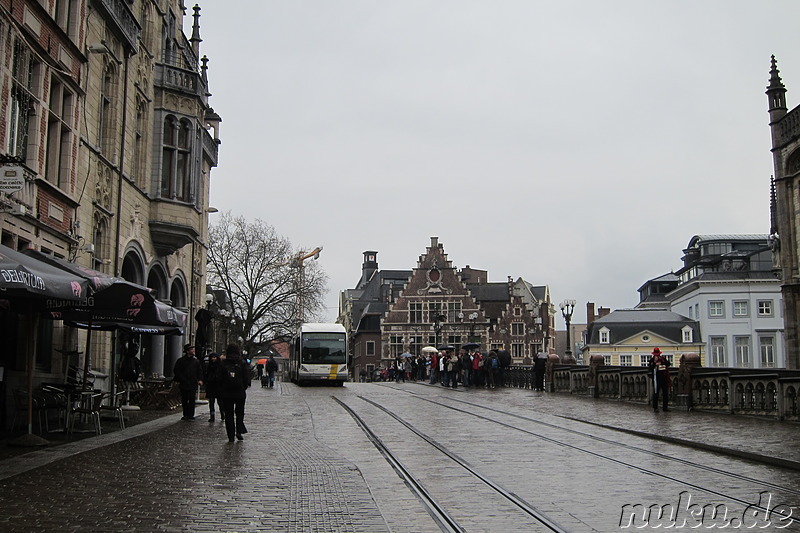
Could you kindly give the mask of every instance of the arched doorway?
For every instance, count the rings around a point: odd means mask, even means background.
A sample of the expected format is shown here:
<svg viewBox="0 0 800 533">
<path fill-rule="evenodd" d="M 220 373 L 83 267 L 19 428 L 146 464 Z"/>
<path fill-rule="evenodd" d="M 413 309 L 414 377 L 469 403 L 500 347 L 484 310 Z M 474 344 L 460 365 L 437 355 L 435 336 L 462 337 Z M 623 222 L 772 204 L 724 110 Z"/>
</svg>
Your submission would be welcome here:
<svg viewBox="0 0 800 533">
<path fill-rule="evenodd" d="M 147 352 L 146 356 L 149 364 L 149 373 L 160 376 L 172 375 L 172 365 L 165 365 L 165 359 L 166 345 L 164 336 L 158 335 L 150 335 L 142 340 L 143 351 Z M 156 298 L 163 301 L 168 301 L 168 287 L 164 270 L 160 264 L 156 264 L 151 266 L 147 281 L 146 286 L 154 290 Z M 143 365 L 145 365 L 145 358 L 143 357 Z"/>
<path fill-rule="evenodd" d="M 184 336 L 174 335 L 169 336 L 165 338 L 167 355 L 165 364 L 167 371 L 171 373 L 175 363 L 182 354 L 182 347 L 188 333 L 188 323 L 187 328 L 184 333 Z M 181 310 L 185 310 L 187 306 L 187 301 L 185 285 L 183 278 L 179 276 L 172 281 L 169 294 L 171 305 Z M 203 354 L 197 354 L 199 358 Z"/>
</svg>

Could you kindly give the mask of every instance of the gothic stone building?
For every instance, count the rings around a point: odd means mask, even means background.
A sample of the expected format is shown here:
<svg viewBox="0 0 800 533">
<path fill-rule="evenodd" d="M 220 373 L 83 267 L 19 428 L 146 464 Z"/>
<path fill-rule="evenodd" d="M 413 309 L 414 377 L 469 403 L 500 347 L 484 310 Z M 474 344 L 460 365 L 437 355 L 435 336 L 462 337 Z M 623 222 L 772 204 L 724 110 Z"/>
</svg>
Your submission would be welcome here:
<svg viewBox="0 0 800 533">
<path fill-rule="evenodd" d="M 774 168 L 774 182 L 771 207 L 771 240 L 773 244 L 774 265 L 781 279 L 786 349 L 786 367 L 793 369 L 800 368 L 800 276 L 800 212 L 798 208 L 800 185 L 800 106 L 788 111 L 786 103 L 786 89 L 780 78 L 776 60 L 773 55 L 767 92 Z"/>
<path fill-rule="evenodd" d="M 181 0 L 0 0 L 0 154 L 1 176 L 16 175 L 0 189 L 0 231 L 3 244 L 16 249 L 31 247 L 155 289 L 159 299 L 189 312 L 190 316 L 204 303 L 208 195 L 211 169 L 217 165 L 219 118 L 208 105 L 207 59 L 200 55 L 199 7 L 195 6 L 191 38 L 182 31 L 186 7 Z M 68 364 L 78 363 L 62 354 L 83 346 L 84 332 L 65 327 L 59 322 L 41 321 L 36 380 L 57 380 Z M 154 336 L 142 340 L 142 361 L 147 374 L 169 374 L 182 344 L 191 340 L 191 329 L 183 338 Z M 11 381 L 24 368 L 16 329 L 25 327 L 25 317 L 1 316 L 0 334 L 7 346 L 0 361 Z M 111 334 L 94 334 L 92 344 L 94 368 L 110 374 L 112 347 Z"/>
<path fill-rule="evenodd" d="M 340 320 L 349 331 L 354 358 L 353 369 L 356 376 L 363 370 L 369 374 L 374 370 L 388 366 L 397 356 L 406 353 L 418 355 L 424 346 L 452 345 L 456 349 L 468 342 L 478 342 L 484 351 L 504 347 L 510 351 L 515 363 L 528 363 L 537 352 L 550 349 L 554 337 L 555 313 L 547 286 L 534 286 L 521 278 L 497 283 L 488 283 L 488 272 L 468 267 L 459 270 L 452 265 L 437 237 L 431 237 L 431 244 L 411 271 L 388 271 L 384 277 L 377 268 L 376 252 L 366 252 L 362 276 L 356 289 L 343 291 L 340 304 Z"/>
</svg>

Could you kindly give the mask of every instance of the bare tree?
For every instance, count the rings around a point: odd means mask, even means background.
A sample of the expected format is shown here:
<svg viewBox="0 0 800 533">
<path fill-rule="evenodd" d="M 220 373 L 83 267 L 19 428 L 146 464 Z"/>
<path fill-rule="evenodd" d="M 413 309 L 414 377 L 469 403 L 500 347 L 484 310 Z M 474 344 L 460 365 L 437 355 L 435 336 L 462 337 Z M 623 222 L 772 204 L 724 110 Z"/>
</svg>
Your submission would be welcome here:
<svg viewBox="0 0 800 533">
<path fill-rule="evenodd" d="M 298 262 L 297 258 L 303 256 L 304 251 L 294 250 L 289 240 L 277 233 L 273 227 L 258 219 L 249 223 L 243 216 L 235 217 L 228 212 L 221 215 L 217 223 L 209 227 L 207 282 L 213 289 L 225 291 L 231 309 L 234 338 L 241 337 L 245 351 L 252 354 L 254 345 L 291 335 L 298 323 L 298 304 L 302 303 L 305 320 L 314 320 L 323 308 L 323 298 L 326 292 L 327 277 L 316 262 Z"/>
</svg>

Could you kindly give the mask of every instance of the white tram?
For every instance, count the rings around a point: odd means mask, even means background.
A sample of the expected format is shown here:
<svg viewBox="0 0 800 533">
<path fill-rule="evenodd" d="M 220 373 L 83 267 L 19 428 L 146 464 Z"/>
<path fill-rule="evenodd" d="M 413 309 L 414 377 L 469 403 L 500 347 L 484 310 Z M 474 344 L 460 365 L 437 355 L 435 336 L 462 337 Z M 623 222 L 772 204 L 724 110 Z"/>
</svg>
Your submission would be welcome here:
<svg viewBox="0 0 800 533">
<path fill-rule="evenodd" d="M 300 327 L 292 342 L 289 365 L 289 376 L 292 381 L 298 384 L 315 381 L 333 383 L 341 387 L 348 378 L 348 347 L 346 330 L 341 324 L 329 323 L 303 323 Z"/>
</svg>

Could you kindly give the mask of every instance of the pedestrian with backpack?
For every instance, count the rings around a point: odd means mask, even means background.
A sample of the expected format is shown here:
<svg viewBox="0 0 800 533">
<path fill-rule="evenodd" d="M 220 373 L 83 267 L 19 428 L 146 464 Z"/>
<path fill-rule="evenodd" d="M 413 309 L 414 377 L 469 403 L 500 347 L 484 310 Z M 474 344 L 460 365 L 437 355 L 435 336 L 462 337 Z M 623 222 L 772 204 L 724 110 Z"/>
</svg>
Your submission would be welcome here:
<svg viewBox="0 0 800 533">
<path fill-rule="evenodd" d="M 245 413 L 246 390 L 251 384 L 250 372 L 246 362 L 241 358 L 239 347 L 233 343 L 226 348 L 225 357 L 223 363 L 224 375 L 220 393 L 224 412 L 226 431 L 229 442 L 234 442 L 234 437 L 239 440 L 243 440 L 243 434 L 248 432 L 243 421 Z"/>
<path fill-rule="evenodd" d="M 275 380 L 275 374 L 279 367 L 279 366 L 273 355 L 270 356 L 266 364 L 266 368 L 268 379 L 268 387 L 273 389 Z"/>
</svg>

